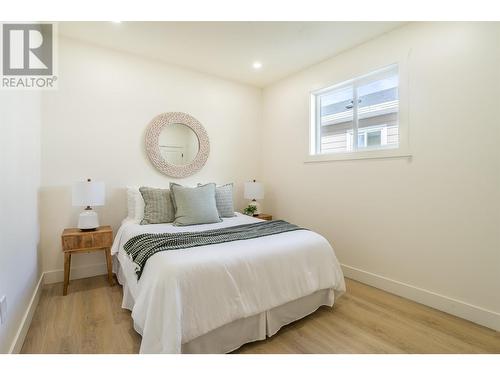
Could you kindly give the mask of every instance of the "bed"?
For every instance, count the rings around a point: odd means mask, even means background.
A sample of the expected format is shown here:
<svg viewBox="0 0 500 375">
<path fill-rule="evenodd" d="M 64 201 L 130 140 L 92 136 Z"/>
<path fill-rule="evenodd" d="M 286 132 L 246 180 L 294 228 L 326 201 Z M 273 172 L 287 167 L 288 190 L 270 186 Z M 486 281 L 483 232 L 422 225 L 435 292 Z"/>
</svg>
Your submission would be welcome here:
<svg viewBox="0 0 500 375">
<path fill-rule="evenodd" d="M 236 213 L 235 217 L 224 219 L 219 223 L 177 227 L 171 224 L 139 225 L 138 221 L 128 218 L 124 220 L 118 231 L 112 248 L 114 272 L 123 288 L 122 307 L 131 310 L 135 329 L 142 337 L 140 353 L 225 353 L 233 351 L 245 343 L 264 339 L 275 334 L 281 327 L 310 314 L 323 305 L 333 306 L 334 301 L 346 290 L 343 275 L 334 252 L 327 240 L 313 231 L 301 230 L 251 239 L 156 253 L 147 261 L 139 281 L 136 274 L 136 267 L 123 248 L 125 243 L 135 236 L 146 233 L 162 233 L 193 232 L 228 227 L 261 221 L 259 219 Z"/>
</svg>

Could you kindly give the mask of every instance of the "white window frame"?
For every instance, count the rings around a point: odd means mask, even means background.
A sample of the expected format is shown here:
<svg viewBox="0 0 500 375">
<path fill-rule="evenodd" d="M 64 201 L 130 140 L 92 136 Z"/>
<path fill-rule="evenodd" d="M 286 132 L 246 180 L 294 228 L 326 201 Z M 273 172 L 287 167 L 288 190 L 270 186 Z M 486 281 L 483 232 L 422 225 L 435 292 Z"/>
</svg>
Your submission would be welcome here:
<svg viewBox="0 0 500 375">
<path fill-rule="evenodd" d="M 407 59 L 403 58 L 396 63 L 386 64 L 381 68 L 371 69 L 366 69 L 369 73 L 354 75 L 347 79 L 338 79 L 343 83 L 330 85 L 310 92 L 310 111 L 308 152 L 306 156 L 305 162 L 319 162 L 343 160 L 380 158 L 407 157 L 411 157 L 409 142 L 409 128 L 408 97 L 409 87 L 408 82 Z M 320 135 L 317 129 L 316 119 L 319 119 L 319 107 L 317 102 L 320 94 L 328 91 L 350 85 L 354 85 L 354 101 L 358 99 L 355 97 L 357 94 L 356 85 L 362 84 L 367 80 L 371 80 L 374 74 L 381 73 L 387 70 L 393 69 L 396 65 L 398 67 L 399 83 L 398 89 L 399 95 L 398 121 L 399 147 L 384 148 L 384 147 L 362 149 L 357 149 L 356 141 L 354 151 L 317 154 L 316 149 Z M 357 139 L 357 124 L 352 128 L 353 139 Z M 357 121 L 357 114 L 354 112 L 354 121 Z"/>
</svg>

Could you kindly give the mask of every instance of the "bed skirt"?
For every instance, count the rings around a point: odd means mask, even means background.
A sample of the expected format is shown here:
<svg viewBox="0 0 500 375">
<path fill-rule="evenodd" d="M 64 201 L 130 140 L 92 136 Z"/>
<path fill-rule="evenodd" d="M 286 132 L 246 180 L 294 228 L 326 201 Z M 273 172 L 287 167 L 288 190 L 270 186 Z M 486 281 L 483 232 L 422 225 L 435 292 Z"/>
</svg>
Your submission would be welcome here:
<svg viewBox="0 0 500 375">
<path fill-rule="evenodd" d="M 300 319 L 312 313 L 322 306 L 333 306 L 335 294 L 333 289 L 324 289 L 309 295 L 255 315 L 237 320 L 222 326 L 192 340 L 182 344 L 182 353 L 199 354 L 217 354 L 228 353 L 237 349 L 246 343 L 263 340 L 277 333 L 281 327 Z M 119 282 L 123 288 L 123 294 L 122 307 L 131 311 L 134 305 L 134 298 L 128 287 L 124 272 L 116 255 L 113 259 L 113 268 Z M 134 329 L 142 335 L 140 328 L 134 325 Z"/>
</svg>

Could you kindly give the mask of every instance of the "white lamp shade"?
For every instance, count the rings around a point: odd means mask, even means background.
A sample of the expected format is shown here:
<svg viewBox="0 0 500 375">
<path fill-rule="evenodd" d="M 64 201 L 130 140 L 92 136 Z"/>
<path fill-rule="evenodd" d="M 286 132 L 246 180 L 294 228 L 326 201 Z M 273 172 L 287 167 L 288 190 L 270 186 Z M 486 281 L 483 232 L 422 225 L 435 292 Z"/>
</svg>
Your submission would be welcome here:
<svg viewBox="0 0 500 375">
<path fill-rule="evenodd" d="M 103 206 L 105 202 L 105 184 L 102 182 L 87 181 L 83 182 L 78 182 L 73 185 L 72 194 L 72 206 Z"/>
<path fill-rule="evenodd" d="M 264 197 L 264 188 L 262 183 L 256 182 L 246 182 L 245 185 L 244 191 L 244 195 L 245 199 L 253 200 L 253 199 L 257 200 L 265 198 Z"/>
</svg>

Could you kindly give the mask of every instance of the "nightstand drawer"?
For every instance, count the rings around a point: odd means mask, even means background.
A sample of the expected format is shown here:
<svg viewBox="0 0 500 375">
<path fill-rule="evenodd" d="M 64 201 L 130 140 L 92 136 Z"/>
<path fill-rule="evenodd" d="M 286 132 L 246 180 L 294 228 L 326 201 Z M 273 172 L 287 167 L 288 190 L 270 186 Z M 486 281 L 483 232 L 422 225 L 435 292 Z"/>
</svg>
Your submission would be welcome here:
<svg viewBox="0 0 500 375">
<path fill-rule="evenodd" d="M 62 245 L 63 251 L 68 251 L 103 248 L 112 246 L 113 235 L 111 230 L 98 230 L 90 232 L 83 232 L 72 228 L 65 231 L 62 236 Z"/>
<path fill-rule="evenodd" d="M 105 233 L 101 233 L 95 234 L 93 236 L 93 247 L 110 247 L 112 246 L 113 238 L 112 232 L 103 232 Z"/>
<path fill-rule="evenodd" d="M 70 250 L 86 248 L 90 248 L 94 247 L 93 244 L 93 238 L 92 234 L 81 234 L 83 235 L 73 236 L 66 236 L 62 238 L 63 244 L 62 243 L 63 249 L 64 250 Z"/>
</svg>

